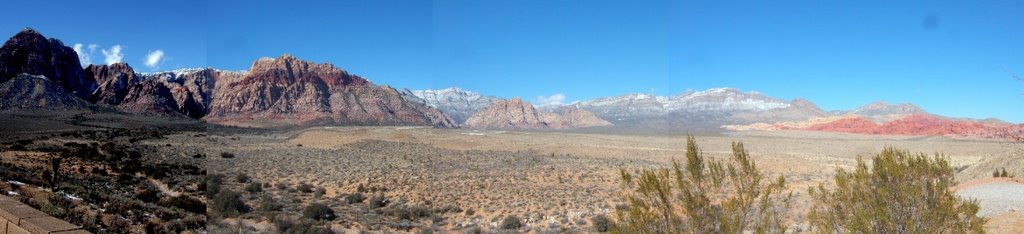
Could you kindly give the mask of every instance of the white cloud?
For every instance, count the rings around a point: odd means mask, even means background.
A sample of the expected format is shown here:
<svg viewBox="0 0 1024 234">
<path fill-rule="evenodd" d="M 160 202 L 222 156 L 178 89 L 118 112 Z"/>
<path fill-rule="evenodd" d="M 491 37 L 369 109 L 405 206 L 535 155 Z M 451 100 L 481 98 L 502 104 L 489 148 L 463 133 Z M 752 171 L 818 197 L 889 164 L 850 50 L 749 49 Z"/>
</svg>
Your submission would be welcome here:
<svg viewBox="0 0 1024 234">
<path fill-rule="evenodd" d="M 539 96 L 536 98 L 537 102 L 536 103 L 540 106 L 541 106 L 564 105 L 565 97 L 565 95 L 561 93 L 559 93 L 549 96 Z"/>
<path fill-rule="evenodd" d="M 82 66 L 87 66 L 92 63 L 92 56 L 95 52 L 97 45 L 95 44 L 89 44 L 87 47 L 89 51 L 85 51 L 83 47 L 84 47 L 82 43 L 77 43 L 72 46 L 74 50 L 78 55 L 79 59 Z"/>
<path fill-rule="evenodd" d="M 155 69 L 159 67 L 159 65 L 165 61 L 164 53 L 162 50 L 158 49 L 159 50 L 152 51 L 145 57 L 144 64 L 148 67 Z"/>
<path fill-rule="evenodd" d="M 122 61 L 124 56 L 121 52 L 122 48 L 121 45 L 115 45 L 111 47 L 109 51 L 105 49 L 100 49 L 103 54 L 105 58 L 105 62 L 109 65 L 115 63 L 121 62 Z"/>
</svg>

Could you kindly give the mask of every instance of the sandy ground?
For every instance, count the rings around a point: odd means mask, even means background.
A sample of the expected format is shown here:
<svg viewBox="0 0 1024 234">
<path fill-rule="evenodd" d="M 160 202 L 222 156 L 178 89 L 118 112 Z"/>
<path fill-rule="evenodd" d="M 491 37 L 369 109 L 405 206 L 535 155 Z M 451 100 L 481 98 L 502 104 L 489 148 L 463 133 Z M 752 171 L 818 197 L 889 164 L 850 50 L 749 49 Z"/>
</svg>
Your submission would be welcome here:
<svg viewBox="0 0 1024 234">
<path fill-rule="evenodd" d="M 273 196 L 304 202 L 330 202 L 342 195 L 355 192 L 358 185 L 387 187 L 385 194 L 406 204 L 428 204 L 435 207 L 450 205 L 475 210 L 474 214 L 448 214 L 444 229 L 455 229 L 472 226 L 494 227 L 501 216 L 516 215 L 523 217 L 529 226 L 539 228 L 555 227 L 585 230 L 587 218 L 599 214 L 607 214 L 616 203 L 619 168 L 633 169 L 669 166 L 672 160 L 683 160 L 685 135 L 630 135 L 527 131 L 485 131 L 462 129 L 436 129 L 424 127 L 318 127 L 288 132 L 252 134 L 212 135 L 205 141 L 183 138 L 168 138 L 210 156 L 223 152 L 234 152 L 239 156 L 233 159 L 209 158 L 208 171 L 228 174 L 245 173 L 260 182 L 296 184 L 303 182 L 325 188 L 327 192 L 323 198 L 302 197 L 294 199 L 286 193 L 273 192 Z M 851 168 L 859 158 L 869 158 L 888 146 L 930 154 L 939 153 L 948 156 L 954 166 L 963 169 L 996 158 L 1016 157 L 1018 146 L 999 141 L 934 137 L 876 136 L 848 134 L 804 132 L 741 132 L 696 137 L 706 156 L 721 158 L 731 155 L 731 142 L 742 141 L 759 166 L 773 176 L 784 175 L 797 200 L 793 210 L 807 209 L 806 187 L 830 180 L 836 168 Z M 1020 226 L 1008 215 L 993 217 L 994 231 L 1005 231 L 1007 226 Z M 336 226 L 359 229 L 373 226 L 352 219 L 335 222 Z M 957 179 L 966 180 L 980 179 L 986 175 L 979 172 Z M 350 209 L 337 204 L 339 210 Z"/>
</svg>

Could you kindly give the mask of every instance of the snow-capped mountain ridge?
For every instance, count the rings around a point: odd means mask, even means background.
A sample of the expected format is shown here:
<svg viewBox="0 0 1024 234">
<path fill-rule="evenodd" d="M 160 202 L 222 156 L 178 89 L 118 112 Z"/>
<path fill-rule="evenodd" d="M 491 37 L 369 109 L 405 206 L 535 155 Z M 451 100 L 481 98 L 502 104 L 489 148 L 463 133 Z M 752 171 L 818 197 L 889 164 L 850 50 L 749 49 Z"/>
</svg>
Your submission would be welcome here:
<svg viewBox="0 0 1024 234">
<path fill-rule="evenodd" d="M 461 124 L 472 115 L 481 110 L 502 99 L 494 96 L 486 96 L 475 92 L 469 91 L 456 87 L 452 87 L 438 90 L 414 90 L 402 89 L 401 94 L 412 101 L 425 104 L 438 109 L 443 113 L 447 114 L 456 123 Z"/>
<path fill-rule="evenodd" d="M 595 100 L 578 102 L 576 106 L 587 109 L 603 109 L 611 106 L 628 111 L 640 110 L 654 114 L 661 114 L 678 111 L 731 111 L 735 110 L 764 111 L 790 107 L 791 105 L 785 101 L 765 96 L 757 92 L 745 92 L 732 88 L 714 88 L 706 90 L 685 92 L 674 96 L 659 96 L 642 93 L 636 93 L 620 96 L 599 98 Z M 599 110 L 596 112 L 609 112 Z"/>
</svg>

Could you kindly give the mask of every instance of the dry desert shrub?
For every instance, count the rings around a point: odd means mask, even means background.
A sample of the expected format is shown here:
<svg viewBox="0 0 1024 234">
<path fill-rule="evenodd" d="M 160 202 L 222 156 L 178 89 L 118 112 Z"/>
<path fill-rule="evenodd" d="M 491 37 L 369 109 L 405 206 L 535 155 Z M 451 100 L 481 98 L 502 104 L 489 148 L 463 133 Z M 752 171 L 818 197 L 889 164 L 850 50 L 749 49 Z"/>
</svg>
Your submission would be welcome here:
<svg viewBox="0 0 1024 234">
<path fill-rule="evenodd" d="M 812 231 L 823 233 L 984 233 L 983 226 L 987 220 L 976 215 L 979 209 L 977 202 L 960 199 L 949 188 L 955 184 L 954 172 L 946 158 L 939 155 L 930 158 L 923 154 L 916 154 L 887 147 L 883 152 L 875 156 L 871 168 L 864 160 L 859 160 L 855 170 L 850 172 L 840 169 L 835 176 L 835 186 L 829 188 L 823 184 L 809 189 L 810 194 L 816 203 L 808 215 Z"/>
<path fill-rule="evenodd" d="M 332 220 L 337 217 L 334 211 L 326 205 L 318 203 L 312 203 L 303 210 L 303 219 L 320 220 Z"/>
<path fill-rule="evenodd" d="M 693 136 L 687 136 L 686 161 L 685 167 L 675 162 L 672 169 L 667 168 L 644 170 L 634 175 L 624 169 L 620 170 L 625 190 L 622 195 L 628 205 L 619 207 L 616 211 L 616 221 L 610 230 L 615 233 L 784 233 L 787 229 L 783 222 L 783 215 L 790 203 L 791 194 L 783 194 L 785 183 L 784 177 L 780 176 L 773 180 L 766 178 L 765 174 L 758 170 L 741 143 L 733 143 L 732 147 L 733 151 L 732 160 L 728 162 L 705 158 Z"/>
</svg>

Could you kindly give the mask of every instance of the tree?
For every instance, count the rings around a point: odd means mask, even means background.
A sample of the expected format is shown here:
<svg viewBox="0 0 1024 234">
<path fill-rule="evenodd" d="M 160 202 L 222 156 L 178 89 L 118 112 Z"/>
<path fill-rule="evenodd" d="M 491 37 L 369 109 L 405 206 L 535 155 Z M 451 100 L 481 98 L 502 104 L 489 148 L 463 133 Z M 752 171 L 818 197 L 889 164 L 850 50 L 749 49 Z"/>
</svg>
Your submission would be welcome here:
<svg viewBox="0 0 1024 234">
<path fill-rule="evenodd" d="M 938 154 L 932 159 L 923 154 L 913 154 L 887 147 L 882 153 L 875 156 L 871 167 L 864 161 L 859 159 L 856 167 L 852 173 L 839 169 L 836 174 L 833 189 L 823 183 L 808 190 L 815 203 L 808 216 L 812 231 L 826 233 L 981 233 L 986 220 L 976 215 L 979 209 L 976 201 L 969 201 L 958 198 L 949 188 L 954 185 L 954 172 L 947 159 Z"/>
<path fill-rule="evenodd" d="M 644 170 L 634 175 L 623 169 L 619 169 L 625 191 L 621 194 L 628 205 L 616 210 L 616 221 L 612 229 L 612 233 L 742 233 L 746 232 L 767 233 L 783 233 L 787 230 L 783 222 L 783 214 L 790 204 L 791 194 L 783 195 L 785 187 L 785 178 L 780 176 L 773 180 L 767 179 L 764 173 L 760 172 L 741 143 L 737 142 L 732 143 L 733 154 L 730 162 L 726 163 L 704 157 L 693 136 L 688 136 L 686 142 L 686 163 L 685 168 L 675 161 L 671 170 L 665 168 Z"/>
</svg>

